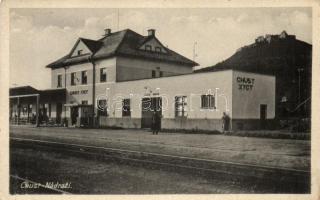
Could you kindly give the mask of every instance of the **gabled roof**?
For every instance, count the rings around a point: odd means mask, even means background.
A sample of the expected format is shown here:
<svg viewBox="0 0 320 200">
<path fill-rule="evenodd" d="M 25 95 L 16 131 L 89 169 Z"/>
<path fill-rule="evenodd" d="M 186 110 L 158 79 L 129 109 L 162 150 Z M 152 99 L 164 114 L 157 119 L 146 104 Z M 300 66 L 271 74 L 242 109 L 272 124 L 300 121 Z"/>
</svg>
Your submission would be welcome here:
<svg viewBox="0 0 320 200">
<path fill-rule="evenodd" d="M 91 55 L 86 54 L 81 56 L 73 57 L 69 54 L 53 62 L 45 67 L 52 68 L 56 68 L 63 67 L 69 65 L 87 62 L 89 61 L 90 57 L 94 60 L 97 60 L 114 56 L 123 56 L 154 60 L 166 62 L 180 63 L 181 64 L 191 66 L 197 66 L 197 63 L 169 49 L 164 47 L 167 51 L 167 53 L 159 53 L 140 50 L 139 47 L 144 43 L 152 38 L 158 39 L 153 36 L 143 36 L 129 29 L 126 29 L 122 31 L 115 32 L 96 41 L 94 40 L 79 38 L 85 45 L 89 48 L 92 53 Z"/>
<path fill-rule="evenodd" d="M 71 59 L 71 56 L 76 48 L 81 41 L 88 49 L 91 53 L 95 53 L 102 45 L 103 44 L 99 41 L 96 41 L 84 38 L 79 38 L 76 42 L 71 50 L 68 55 L 64 56 L 65 57 L 70 57 Z"/>
<path fill-rule="evenodd" d="M 102 42 L 89 39 L 81 38 L 79 39 L 89 48 L 91 52 L 95 52 L 102 46 Z"/>
<path fill-rule="evenodd" d="M 153 35 L 148 36 L 144 37 L 146 39 L 142 40 L 141 44 L 139 44 L 139 47 L 143 46 L 145 44 L 153 39 L 155 39 L 162 47 L 166 47 Z"/>
</svg>

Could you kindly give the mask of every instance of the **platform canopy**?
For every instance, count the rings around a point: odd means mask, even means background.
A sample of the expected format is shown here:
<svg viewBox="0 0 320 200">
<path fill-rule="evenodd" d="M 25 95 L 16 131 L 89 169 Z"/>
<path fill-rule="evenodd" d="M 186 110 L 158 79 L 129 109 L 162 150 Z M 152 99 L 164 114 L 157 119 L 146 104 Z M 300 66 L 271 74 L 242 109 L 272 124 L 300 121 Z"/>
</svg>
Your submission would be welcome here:
<svg viewBox="0 0 320 200">
<path fill-rule="evenodd" d="M 9 92 L 10 98 L 20 98 L 25 97 L 40 96 L 40 99 L 43 100 L 48 100 L 52 101 L 57 100 L 65 100 L 66 94 L 66 90 L 65 88 L 57 89 L 53 89 L 39 90 L 34 88 L 30 86 L 22 86 L 20 87 L 10 88 Z"/>
</svg>

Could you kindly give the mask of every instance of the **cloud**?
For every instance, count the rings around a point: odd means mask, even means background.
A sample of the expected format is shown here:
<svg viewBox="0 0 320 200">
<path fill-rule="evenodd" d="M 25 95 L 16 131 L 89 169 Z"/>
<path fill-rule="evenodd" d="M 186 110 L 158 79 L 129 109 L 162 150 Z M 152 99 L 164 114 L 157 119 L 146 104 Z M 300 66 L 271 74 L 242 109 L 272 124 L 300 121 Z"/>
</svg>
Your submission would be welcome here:
<svg viewBox="0 0 320 200">
<path fill-rule="evenodd" d="M 22 31 L 22 29 L 24 30 L 28 30 L 32 28 L 33 26 L 32 19 L 31 17 L 18 15 L 16 12 L 11 12 L 10 15 L 10 21 L 14 22 L 12 23 L 10 23 L 10 29 L 16 32 Z"/>
<path fill-rule="evenodd" d="M 198 22 L 202 20 L 200 16 L 196 15 L 191 15 L 189 16 L 173 16 L 175 17 L 171 18 L 170 23 L 176 24 L 177 23 L 186 23 L 188 24 Z"/>
<path fill-rule="evenodd" d="M 49 25 L 45 27 L 36 27 L 32 25 L 33 23 L 32 18 L 30 18 L 13 14 L 11 21 L 12 26 L 10 28 L 10 80 L 11 84 L 15 83 L 19 85 L 27 85 L 25 84 L 33 85 L 38 88 L 46 88 L 50 87 L 50 74 L 49 70 L 45 68 L 47 64 L 64 55 L 71 46 L 75 38 L 75 31 L 69 27 L 62 28 L 55 26 Z M 35 82 L 36 79 L 40 80 L 39 82 Z M 40 78 L 31 78 L 36 76 Z"/>
<path fill-rule="evenodd" d="M 242 22 L 247 20 L 248 18 L 249 20 L 249 17 L 247 13 L 243 13 L 239 15 L 236 19 L 237 22 Z"/>
</svg>

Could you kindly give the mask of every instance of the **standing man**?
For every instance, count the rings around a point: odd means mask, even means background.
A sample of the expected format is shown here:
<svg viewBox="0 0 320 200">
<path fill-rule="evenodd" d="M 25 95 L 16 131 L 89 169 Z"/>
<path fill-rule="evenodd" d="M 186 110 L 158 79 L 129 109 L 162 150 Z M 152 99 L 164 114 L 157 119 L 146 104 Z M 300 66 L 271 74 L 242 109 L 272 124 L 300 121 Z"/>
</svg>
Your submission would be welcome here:
<svg viewBox="0 0 320 200">
<path fill-rule="evenodd" d="M 223 115 L 222 119 L 223 123 L 223 128 L 222 126 L 223 130 L 223 134 L 224 133 L 229 131 L 230 120 L 230 117 L 224 112 L 223 111 Z"/>
<path fill-rule="evenodd" d="M 161 119 L 159 114 L 155 111 L 154 110 L 152 117 L 152 123 L 151 127 L 152 131 L 152 134 L 158 134 L 158 133 L 160 129 L 161 123 Z"/>
</svg>

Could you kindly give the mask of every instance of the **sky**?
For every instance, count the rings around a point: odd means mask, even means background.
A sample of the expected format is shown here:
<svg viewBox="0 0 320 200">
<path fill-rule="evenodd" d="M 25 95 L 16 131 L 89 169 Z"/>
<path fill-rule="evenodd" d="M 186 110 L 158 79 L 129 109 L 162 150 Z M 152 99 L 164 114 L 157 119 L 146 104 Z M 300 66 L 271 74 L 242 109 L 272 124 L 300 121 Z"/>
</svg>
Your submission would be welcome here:
<svg viewBox="0 0 320 200">
<path fill-rule="evenodd" d="M 38 89 L 46 89 L 51 87 L 51 71 L 44 66 L 67 54 L 71 49 L 79 37 L 94 39 L 101 39 L 105 28 L 111 28 L 113 32 L 128 28 L 142 35 L 147 35 L 147 30 L 151 28 L 156 29 L 156 36 L 164 45 L 188 58 L 193 59 L 195 50 L 195 60 L 202 67 L 211 66 L 226 59 L 235 53 L 238 48 L 253 43 L 257 36 L 269 34 L 278 34 L 285 30 L 290 34 L 294 34 L 298 39 L 312 44 L 312 13 L 310 8 L 298 8 L 293 7 L 289 8 L 188 8 L 184 9 L 170 8 L 111 9 L 97 8 L 84 9 L 66 8 L 45 9 L 21 8 L 10 9 L 10 87 L 30 85 Z"/>
</svg>

